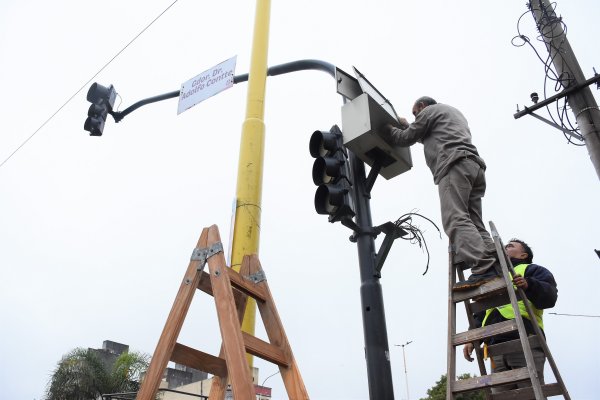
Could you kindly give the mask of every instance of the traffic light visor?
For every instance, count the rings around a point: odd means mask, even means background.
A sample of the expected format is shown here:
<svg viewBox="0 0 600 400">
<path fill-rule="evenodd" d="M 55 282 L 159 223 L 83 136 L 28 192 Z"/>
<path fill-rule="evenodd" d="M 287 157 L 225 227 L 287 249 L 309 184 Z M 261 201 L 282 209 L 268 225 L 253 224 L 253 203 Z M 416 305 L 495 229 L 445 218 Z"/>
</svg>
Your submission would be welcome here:
<svg viewBox="0 0 600 400">
<path fill-rule="evenodd" d="M 319 185 L 323 184 L 330 183 L 338 179 L 341 175 L 341 169 L 342 163 L 338 159 L 330 157 L 320 157 L 315 160 L 313 166 L 312 175 L 314 184 Z"/>
<path fill-rule="evenodd" d="M 315 194 L 315 209 L 318 214 L 335 214 L 340 207 L 345 205 L 345 196 L 348 192 L 345 188 L 332 185 L 320 185 Z"/>
<path fill-rule="evenodd" d="M 102 134 L 105 122 L 104 119 L 100 118 L 96 118 L 93 116 L 89 116 L 86 120 L 84 124 L 84 130 L 89 131 L 91 136 L 101 136 Z"/>
<path fill-rule="evenodd" d="M 335 152 L 338 147 L 338 139 L 336 135 L 330 132 L 319 131 L 315 131 L 312 135 L 309 144 L 309 148 L 311 156 L 316 158 L 318 157 L 322 157 L 329 153 Z"/>
</svg>

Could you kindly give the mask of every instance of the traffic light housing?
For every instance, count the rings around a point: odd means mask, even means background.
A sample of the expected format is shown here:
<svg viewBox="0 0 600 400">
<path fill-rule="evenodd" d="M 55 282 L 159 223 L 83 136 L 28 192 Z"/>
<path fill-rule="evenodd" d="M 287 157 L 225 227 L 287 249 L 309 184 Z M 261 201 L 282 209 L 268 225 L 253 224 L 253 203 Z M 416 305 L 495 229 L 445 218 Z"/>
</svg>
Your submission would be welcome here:
<svg viewBox="0 0 600 400">
<path fill-rule="evenodd" d="M 108 114 L 112 112 L 117 93 L 113 85 L 106 87 L 94 82 L 87 93 L 87 101 L 91 102 L 88 112 L 88 116 L 84 124 L 84 130 L 90 132 L 90 136 L 102 136 L 103 131 L 106 120 Z"/>
<path fill-rule="evenodd" d="M 339 126 L 335 125 L 328 131 L 315 131 L 310 138 L 309 148 L 311 156 L 315 158 L 312 171 L 313 183 L 318 186 L 314 201 L 316 213 L 320 214 L 329 215 L 329 222 L 335 222 L 347 218 L 351 218 L 355 216 L 351 191 L 352 182 L 348 160 L 347 152 L 343 144 L 343 136 Z"/>
</svg>

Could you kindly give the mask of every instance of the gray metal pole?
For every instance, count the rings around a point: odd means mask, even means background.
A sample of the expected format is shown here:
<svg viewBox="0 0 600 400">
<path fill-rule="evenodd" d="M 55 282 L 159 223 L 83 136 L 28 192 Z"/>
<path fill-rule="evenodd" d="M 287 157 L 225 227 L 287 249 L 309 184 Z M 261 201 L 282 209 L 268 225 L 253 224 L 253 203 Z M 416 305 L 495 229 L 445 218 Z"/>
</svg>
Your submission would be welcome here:
<svg viewBox="0 0 600 400">
<path fill-rule="evenodd" d="M 364 163 L 352 152 L 348 151 L 353 184 L 352 188 L 355 205 L 356 217 L 356 223 L 363 232 L 357 232 L 356 238 L 359 261 L 361 284 L 360 289 L 367 370 L 369 396 L 370 400 L 394 400 L 394 395 L 386 324 L 382 288 L 379 281 L 379 275 L 375 269 L 375 258 L 376 254 L 371 215 L 370 204 L 370 195 L 366 187 L 366 177 Z"/>
<path fill-rule="evenodd" d="M 530 0 L 529 4 L 539 31 L 545 43 L 559 77 L 569 78 L 561 83 L 567 88 L 586 81 L 585 77 L 562 28 L 561 21 L 556 15 L 549 0 Z M 569 104 L 574 114 L 598 177 L 600 178 L 600 111 L 589 86 L 566 96 Z"/>
</svg>

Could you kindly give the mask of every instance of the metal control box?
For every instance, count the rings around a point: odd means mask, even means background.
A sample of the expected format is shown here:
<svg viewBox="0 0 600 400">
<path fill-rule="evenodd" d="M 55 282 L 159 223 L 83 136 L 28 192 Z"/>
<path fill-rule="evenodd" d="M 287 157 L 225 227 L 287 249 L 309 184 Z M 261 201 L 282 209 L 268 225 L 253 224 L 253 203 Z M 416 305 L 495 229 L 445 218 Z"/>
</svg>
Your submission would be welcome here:
<svg viewBox="0 0 600 400">
<path fill-rule="evenodd" d="M 379 174 L 385 178 L 390 179 L 412 168 L 412 161 L 409 147 L 404 148 L 396 147 L 390 144 L 379 135 L 378 130 L 388 123 L 398 126 L 398 122 L 368 94 L 364 93 L 342 106 L 342 126 L 344 145 L 364 162 L 372 167 L 376 160 L 381 167 Z"/>
</svg>

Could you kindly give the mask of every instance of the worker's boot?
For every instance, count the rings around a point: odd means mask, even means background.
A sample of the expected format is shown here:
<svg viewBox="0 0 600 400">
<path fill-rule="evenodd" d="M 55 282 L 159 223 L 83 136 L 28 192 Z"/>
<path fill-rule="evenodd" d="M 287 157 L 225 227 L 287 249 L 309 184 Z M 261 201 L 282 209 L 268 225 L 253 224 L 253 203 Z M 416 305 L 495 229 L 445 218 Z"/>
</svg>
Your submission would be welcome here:
<svg viewBox="0 0 600 400">
<path fill-rule="evenodd" d="M 492 280 L 499 277 L 499 273 L 494 268 L 490 268 L 489 270 L 481 274 L 472 274 L 467 280 L 458 282 L 452 288 L 456 291 L 460 291 L 472 289 Z"/>
</svg>

